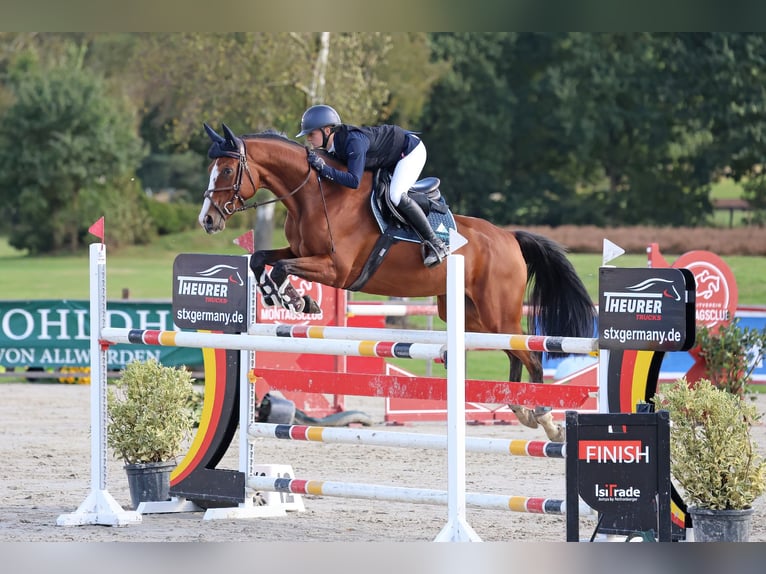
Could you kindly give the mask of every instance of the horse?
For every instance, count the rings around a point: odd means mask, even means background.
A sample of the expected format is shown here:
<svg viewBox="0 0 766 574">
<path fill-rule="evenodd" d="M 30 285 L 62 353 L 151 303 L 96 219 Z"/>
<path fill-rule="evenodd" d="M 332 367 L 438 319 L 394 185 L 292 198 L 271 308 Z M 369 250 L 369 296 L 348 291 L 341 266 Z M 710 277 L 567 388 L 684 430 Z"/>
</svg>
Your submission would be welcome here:
<svg viewBox="0 0 766 574">
<path fill-rule="evenodd" d="M 237 136 L 223 123 L 223 137 L 206 124 L 203 125 L 212 142 L 210 149 L 209 181 L 198 220 L 208 235 L 222 231 L 231 215 L 264 204 L 248 202 L 261 187 L 275 195 L 269 202 L 281 201 L 287 212 L 284 229 L 289 246 L 278 249 L 260 250 L 251 255 L 250 264 L 265 305 L 281 305 L 290 310 L 316 313 L 320 309 L 310 297 L 300 295 L 290 282 L 290 275 L 336 288 L 347 289 L 357 281 L 380 235 L 369 201 L 373 185 L 373 173 L 366 171 L 358 189 L 351 189 L 318 177 L 308 163 L 308 148 L 273 131 Z M 457 232 L 468 241 L 461 249 L 465 264 L 465 325 L 466 331 L 511 334 L 523 333 L 524 299 L 527 294 L 529 332 L 552 336 L 593 337 L 595 311 L 590 296 L 560 244 L 537 233 L 504 230 L 481 218 L 454 215 Z M 446 264 L 425 268 L 419 245 L 402 241 L 391 246 L 384 260 L 363 286 L 364 293 L 400 297 L 436 296 L 439 317 L 446 322 Z M 534 429 L 541 425 L 550 441 L 564 441 L 564 429 L 554 421 L 549 407 L 528 408 L 517 405 L 508 405 L 521 423 Z M 510 362 L 509 381 L 520 381 L 523 364 L 531 382 L 543 383 L 543 372 L 540 353 L 523 350 L 505 350 Z M 330 154 L 315 150 L 331 166 L 345 168 Z"/>
</svg>

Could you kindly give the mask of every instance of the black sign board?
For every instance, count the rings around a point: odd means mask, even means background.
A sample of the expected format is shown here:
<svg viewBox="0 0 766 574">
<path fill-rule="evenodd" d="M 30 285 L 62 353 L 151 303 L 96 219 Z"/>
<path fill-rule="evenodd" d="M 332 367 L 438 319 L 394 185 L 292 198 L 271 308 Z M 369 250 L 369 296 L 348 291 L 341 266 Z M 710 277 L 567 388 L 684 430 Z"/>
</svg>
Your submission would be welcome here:
<svg viewBox="0 0 766 574">
<path fill-rule="evenodd" d="M 173 267 L 173 293 L 172 302 L 174 323 L 181 329 L 200 330 L 208 330 L 226 333 L 239 333 L 247 330 L 248 272 L 248 259 L 244 256 L 196 254 L 181 254 L 176 257 Z"/>
<path fill-rule="evenodd" d="M 599 532 L 609 534 L 626 534 L 651 531 L 662 541 L 671 541 L 669 416 L 666 410 L 654 413 L 581 414 L 574 411 L 567 411 L 567 453 L 566 457 L 567 477 L 567 541 L 579 541 L 578 495 L 589 506 L 600 514 Z"/>
<path fill-rule="evenodd" d="M 599 274 L 599 348 L 613 350 L 627 350 L 678 351 L 690 349 L 695 343 L 695 284 L 693 275 L 687 269 L 621 268 L 601 267 Z"/>
</svg>

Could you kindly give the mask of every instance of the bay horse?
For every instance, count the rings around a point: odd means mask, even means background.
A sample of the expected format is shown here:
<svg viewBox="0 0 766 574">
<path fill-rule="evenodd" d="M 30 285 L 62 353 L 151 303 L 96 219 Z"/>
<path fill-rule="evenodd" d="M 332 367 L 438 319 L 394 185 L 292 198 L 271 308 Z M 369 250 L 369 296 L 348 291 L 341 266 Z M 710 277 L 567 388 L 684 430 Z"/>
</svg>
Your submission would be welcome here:
<svg viewBox="0 0 766 574">
<path fill-rule="evenodd" d="M 210 150 L 209 182 L 198 221 L 208 234 L 220 232 L 232 214 L 263 204 L 246 203 L 260 187 L 270 190 L 276 196 L 270 201 L 282 201 L 287 213 L 284 229 L 289 246 L 279 249 L 255 251 L 249 262 L 266 305 L 281 305 L 291 310 L 315 313 L 320 309 L 308 296 L 301 297 L 289 281 L 290 275 L 344 290 L 355 283 L 381 233 L 369 206 L 374 174 L 366 171 L 359 189 L 351 189 L 318 177 L 307 162 L 308 148 L 280 134 L 266 133 L 237 136 L 223 123 L 223 137 L 204 124 L 212 143 Z M 561 245 L 540 235 L 522 231 L 506 231 L 480 218 L 455 215 L 457 230 L 468 242 L 461 250 L 465 263 L 465 325 L 466 331 L 511 334 L 522 333 L 524 294 L 528 294 L 530 332 L 556 336 L 593 337 L 595 307 Z M 439 317 L 446 322 L 446 263 L 430 268 L 424 267 L 419 244 L 403 241 L 393 245 L 378 269 L 361 289 L 370 294 L 401 297 L 436 296 Z M 564 431 L 545 406 L 531 409 L 511 404 L 511 408 L 521 423 L 534 428 L 541 424 L 550 440 L 564 441 Z M 523 350 L 506 350 L 510 363 L 510 381 L 520 381 L 523 363 L 532 382 L 544 382 L 540 353 Z M 317 150 L 328 164 L 346 169 L 329 154 Z"/>
</svg>

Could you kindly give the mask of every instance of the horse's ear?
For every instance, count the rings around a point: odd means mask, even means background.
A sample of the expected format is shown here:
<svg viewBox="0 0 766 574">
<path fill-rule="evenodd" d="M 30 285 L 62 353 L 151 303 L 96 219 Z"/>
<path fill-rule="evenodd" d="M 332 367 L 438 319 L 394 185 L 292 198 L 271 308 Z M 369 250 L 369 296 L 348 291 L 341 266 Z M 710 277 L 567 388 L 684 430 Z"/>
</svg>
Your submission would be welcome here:
<svg viewBox="0 0 766 574">
<path fill-rule="evenodd" d="M 236 146 L 237 137 L 227 125 L 222 123 L 223 133 L 224 131 L 225 140 L 231 143 L 233 147 L 237 147 Z"/>
<path fill-rule="evenodd" d="M 211 140 L 215 143 L 222 143 L 225 141 L 224 138 L 217 133 L 206 123 L 203 123 L 205 129 Z"/>
</svg>

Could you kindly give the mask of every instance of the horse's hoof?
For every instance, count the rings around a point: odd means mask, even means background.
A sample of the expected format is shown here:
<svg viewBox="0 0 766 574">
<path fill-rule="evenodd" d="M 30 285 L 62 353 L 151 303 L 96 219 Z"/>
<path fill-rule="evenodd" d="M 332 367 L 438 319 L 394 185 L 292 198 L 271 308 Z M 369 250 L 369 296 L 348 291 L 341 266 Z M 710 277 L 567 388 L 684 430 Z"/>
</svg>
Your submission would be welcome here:
<svg viewBox="0 0 766 574">
<path fill-rule="evenodd" d="M 509 405 L 509 407 L 515 415 L 519 422 L 523 425 L 533 429 L 538 427 L 538 421 L 534 415 L 533 411 L 525 407 L 518 405 Z"/>
<path fill-rule="evenodd" d="M 554 421 L 552 414 L 549 410 L 543 414 L 534 414 L 536 420 L 543 428 L 549 440 L 553 442 L 565 442 L 565 430 L 563 426 Z"/>
<path fill-rule="evenodd" d="M 560 425 L 556 425 L 557 431 L 549 435 L 549 439 L 553 442 L 558 442 L 562 443 L 566 442 L 566 432 L 564 428 Z"/>
<path fill-rule="evenodd" d="M 273 297 L 269 296 L 262 296 L 261 298 L 263 306 L 266 307 L 271 307 L 277 305 L 277 302 Z"/>
<path fill-rule="evenodd" d="M 545 431 L 549 441 L 561 443 L 566 442 L 566 433 L 564 428 L 560 425 L 556 424 L 554 428 L 550 430 L 546 428 Z"/>
<path fill-rule="evenodd" d="M 320 307 L 309 295 L 303 295 L 304 305 L 304 313 L 311 314 L 318 314 L 322 312 Z"/>
</svg>

